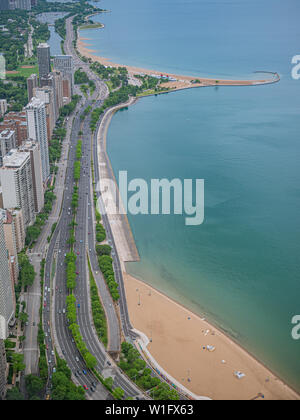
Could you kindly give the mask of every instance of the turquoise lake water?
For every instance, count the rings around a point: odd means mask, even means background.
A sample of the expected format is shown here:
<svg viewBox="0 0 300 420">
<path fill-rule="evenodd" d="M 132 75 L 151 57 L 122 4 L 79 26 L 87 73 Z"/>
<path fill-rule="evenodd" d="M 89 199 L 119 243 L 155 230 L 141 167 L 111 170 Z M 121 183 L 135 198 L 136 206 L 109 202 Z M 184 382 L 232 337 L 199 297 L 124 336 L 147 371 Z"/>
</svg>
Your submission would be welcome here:
<svg viewBox="0 0 300 420">
<path fill-rule="evenodd" d="M 182 178 L 205 179 L 205 223 L 198 227 L 185 227 L 184 216 L 128 216 L 141 257 L 141 262 L 128 265 L 130 273 L 142 279 L 198 313 L 206 315 L 295 388 L 300 389 L 300 342 L 291 338 L 291 318 L 300 312 L 300 173 L 299 168 L 300 146 L 300 82 L 291 78 L 291 58 L 300 52 L 300 4 L 298 0 L 159 0 L 106 0 L 97 5 L 113 11 L 93 18 L 107 25 L 102 29 L 82 31 L 82 36 L 91 38 L 92 49 L 116 62 L 181 74 L 235 78 L 248 78 L 255 70 L 279 71 L 282 82 L 268 86 L 203 88 L 143 99 L 126 111 L 118 112 L 113 119 L 108 134 L 108 151 L 115 173 L 127 169 L 129 178 Z"/>
</svg>

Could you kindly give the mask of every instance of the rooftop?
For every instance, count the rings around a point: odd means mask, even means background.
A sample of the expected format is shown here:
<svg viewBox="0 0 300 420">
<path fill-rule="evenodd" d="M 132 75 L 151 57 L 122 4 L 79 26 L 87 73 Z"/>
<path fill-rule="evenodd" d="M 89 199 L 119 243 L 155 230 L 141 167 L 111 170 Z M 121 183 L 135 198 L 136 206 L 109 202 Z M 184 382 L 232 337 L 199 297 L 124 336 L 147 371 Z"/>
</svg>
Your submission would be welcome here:
<svg viewBox="0 0 300 420">
<path fill-rule="evenodd" d="M 27 159 L 30 155 L 28 152 L 21 152 L 16 149 L 12 149 L 3 159 L 3 166 L 1 170 L 12 168 L 19 168 Z"/>
</svg>

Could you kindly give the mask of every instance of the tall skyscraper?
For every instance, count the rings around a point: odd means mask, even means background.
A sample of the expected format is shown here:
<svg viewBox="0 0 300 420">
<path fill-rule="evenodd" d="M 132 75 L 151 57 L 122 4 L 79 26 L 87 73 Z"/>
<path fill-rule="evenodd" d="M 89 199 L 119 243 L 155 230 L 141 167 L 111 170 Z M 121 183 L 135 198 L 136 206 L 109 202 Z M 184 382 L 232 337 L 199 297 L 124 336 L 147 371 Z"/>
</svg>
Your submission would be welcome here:
<svg viewBox="0 0 300 420">
<path fill-rule="evenodd" d="M 9 322 L 13 319 L 14 315 L 14 300 L 9 267 L 8 254 L 6 247 L 3 224 L 3 217 L 0 213 L 0 340 L 5 340 L 8 336 L 8 326 Z"/>
<path fill-rule="evenodd" d="M 21 208 L 23 213 L 24 223 L 26 227 L 34 223 L 35 217 L 34 199 L 30 153 L 24 152 L 20 152 L 14 148 L 10 153 L 3 158 L 3 165 L 0 169 L 1 183 L 2 187 L 3 205 L 5 209 L 16 208 Z"/>
<path fill-rule="evenodd" d="M 46 111 L 44 102 L 43 102 L 37 98 L 33 97 L 30 103 L 26 107 L 27 118 L 28 132 L 28 138 L 35 141 L 39 143 L 41 155 L 42 166 L 43 182 L 46 183 L 50 175 L 50 169 L 48 147 L 47 126 Z"/>
<path fill-rule="evenodd" d="M 27 85 L 28 97 L 28 101 L 29 103 L 34 95 L 34 89 L 38 87 L 38 78 L 36 74 L 32 74 L 27 80 Z"/>
<path fill-rule="evenodd" d="M 56 122 L 55 115 L 56 115 L 54 90 L 53 88 L 49 86 L 44 86 L 46 87 L 36 88 L 34 90 L 34 96 L 39 99 L 43 102 L 45 103 L 46 112 L 47 128 L 47 133 L 48 141 L 51 139 Z"/>
<path fill-rule="evenodd" d="M 46 76 L 51 72 L 50 51 L 50 46 L 46 43 L 40 43 L 37 48 L 38 65 L 39 69 L 39 76 L 40 78 Z"/>
<path fill-rule="evenodd" d="M 30 153 L 31 164 L 32 176 L 33 189 L 34 199 L 35 212 L 38 213 L 43 209 L 44 205 L 44 195 L 42 173 L 42 166 L 41 159 L 40 148 L 39 144 L 31 141 L 26 141 L 19 149 L 20 152 L 26 152 Z"/>
<path fill-rule="evenodd" d="M 3 339 L 0 339 L 0 400 L 4 400 L 6 395 L 6 391 L 7 375 L 6 376 L 7 370 L 7 364 L 5 348 L 4 341 Z"/>
<path fill-rule="evenodd" d="M 16 148 L 16 138 L 15 131 L 9 130 L 3 130 L 5 131 L 0 131 L 0 166 L 2 166 L 3 162 L 3 157 L 11 150 Z"/>
<path fill-rule="evenodd" d="M 58 55 L 54 57 L 54 70 L 57 70 L 61 72 L 64 80 L 69 80 L 71 91 L 71 96 L 73 95 L 74 87 L 74 67 L 73 60 L 72 56 L 64 55 Z"/>
</svg>

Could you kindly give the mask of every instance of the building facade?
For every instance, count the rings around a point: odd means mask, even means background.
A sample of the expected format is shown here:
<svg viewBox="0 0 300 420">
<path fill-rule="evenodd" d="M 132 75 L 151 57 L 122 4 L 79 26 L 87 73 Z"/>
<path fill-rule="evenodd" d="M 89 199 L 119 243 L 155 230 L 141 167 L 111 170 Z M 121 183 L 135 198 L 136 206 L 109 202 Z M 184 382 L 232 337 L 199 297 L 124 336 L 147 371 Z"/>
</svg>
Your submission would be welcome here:
<svg viewBox="0 0 300 420">
<path fill-rule="evenodd" d="M 50 175 L 49 153 L 48 148 L 47 123 L 45 104 L 40 99 L 33 97 L 30 103 L 26 107 L 27 118 L 28 132 L 28 139 L 32 140 L 38 143 L 40 147 L 43 181 L 45 185 Z"/>
<path fill-rule="evenodd" d="M 16 148 L 16 138 L 15 131 L 11 130 L 5 130 L 1 132 L 0 133 L 0 166 L 4 165 L 3 164 L 3 160 L 4 156 L 6 156 L 9 151 Z"/>
<path fill-rule="evenodd" d="M 26 112 L 22 111 L 23 112 L 10 112 L 4 116 L 4 120 L 0 124 L 0 131 L 7 129 L 15 131 L 16 136 L 17 146 L 20 146 L 24 140 L 25 141 L 28 137 L 28 133 L 27 122 Z"/>
<path fill-rule="evenodd" d="M 9 260 L 9 265 L 11 277 L 12 288 L 14 292 L 14 286 L 18 280 L 19 269 L 18 264 L 18 259 L 16 242 L 16 238 L 15 225 L 13 217 L 9 210 L 0 209 L 0 213 L 1 213 L 3 217 L 4 237 L 5 235 L 6 248 L 8 252 Z"/>
<path fill-rule="evenodd" d="M 46 110 L 47 129 L 47 133 L 48 141 L 49 142 L 52 136 L 54 128 L 56 123 L 55 116 L 56 111 L 55 110 L 55 106 L 54 91 L 52 87 L 46 86 L 45 87 L 37 88 L 34 89 L 34 96 L 44 102 Z"/>
<path fill-rule="evenodd" d="M 51 71 L 50 50 L 50 46 L 46 43 L 42 43 L 38 45 L 37 50 L 38 63 L 39 71 L 39 76 L 40 78 L 48 75 Z"/>
<path fill-rule="evenodd" d="M 11 279 L 9 265 L 8 252 L 6 248 L 6 245 L 4 233 L 3 222 L 4 222 L 2 214 L 0 214 L 0 340 L 5 340 L 8 336 L 8 325 L 10 321 L 14 318 L 14 300 Z"/>
<path fill-rule="evenodd" d="M 17 208 L 17 209 L 21 208 L 23 213 L 25 228 L 33 224 L 35 220 L 35 214 L 34 199 L 30 153 L 24 152 L 20 152 L 14 148 L 10 153 L 3 158 L 3 165 L 0 169 L 3 203 L 4 209 Z"/>
<path fill-rule="evenodd" d="M 58 55 L 54 57 L 54 70 L 57 70 L 61 72 L 63 77 L 63 81 L 68 80 L 70 87 L 70 98 L 73 94 L 74 90 L 74 64 L 72 56 L 64 55 Z"/>
<path fill-rule="evenodd" d="M 15 235 L 16 245 L 16 249 L 18 254 L 24 249 L 25 245 L 25 240 L 26 234 L 24 222 L 23 213 L 22 209 L 9 209 L 14 221 Z"/>
<path fill-rule="evenodd" d="M 19 149 L 20 152 L 26 152 L 30 153 L 31 166 L 32 176 L 32 181 L 34 198 L 34 202 L 35 212 L 40 213 L 44 206 L 44 194 L 42 174 L 42 165 L 41 160 L 40 147 L 38 143 L 30 141 L 26 141 Z"/>
<path fill-rule="evenodd" d="M 35 97 L 34 93 L 34 89 L 38 87 L 38 78 L 36 74 L 32 74 L 28 79 L 27 77 L 27 85 L 28 97 L 28 101 L 29 103 L 34 95 Z"/>
</svg>

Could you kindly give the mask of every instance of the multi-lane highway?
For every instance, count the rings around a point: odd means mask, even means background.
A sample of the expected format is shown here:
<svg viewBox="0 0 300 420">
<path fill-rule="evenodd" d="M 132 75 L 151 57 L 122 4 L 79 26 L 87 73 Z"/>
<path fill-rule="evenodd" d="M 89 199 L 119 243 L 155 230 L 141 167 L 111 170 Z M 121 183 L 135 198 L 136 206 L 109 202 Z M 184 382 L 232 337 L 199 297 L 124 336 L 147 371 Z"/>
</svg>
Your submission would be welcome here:
<svg viewBox="0 0 300 420">
<path fill-rule="evenodd" d="M 54 347 L 58 350 L 59 355 L 65 359 L 72 372 L 74 381 L 88 388 L 87 392 L 88 398 L 99 399 L 110 398 L 107 391 L 99 382 L 95 390 L 91 392 L 91 386 L 97 382 L 93 374 L 87 370 L 74 342 L 67 323 L 66 313 L 66 300 L 67 294 L 65 268 L 65 256 L 71 248 L 68 243 L 70 227 L 72 220 L 71 202 L 74 184 L 73 173 L 73 168 L 76 157 L 75 150 L 79 135 L 79 131 L 83 131 L 82 142 L 81 176 L 78 184 L 79 192 L 78 209 L 77 207 L 74 251 L 77 257 L 76 267 L 77 273 L 77 286 L 74 292 L 77 302 L 77 320 L 81 334 L 88 349 L 97 359 L 97 369 L 104 377 L 111 376 L 114 380 L 114 387 L 120 386 L 125 392 L 125 396 L 143 398 L 143 394 L 120 370 L 115 364 L 98 338 L 94 329 L 90 305 L 89 280 L 87 260 L 89 256 L 107 318 L 109 338 L 108 350 L 112 353 L 120 352 L 120 328 L 115 308 L 102 275 L 99 270 L 95 250 L 94 216 L 92 182 L 91 165 L 92 153 L 94 156 L 97 145 L 92 142 L 92 135 L 90 129 L 90 116 L 86 117 L 83 123 L 80 117 L 88 106 L 95 107 L 99 106 L 108 94 L 108 90 L 105 84 L 82 62 L 75 55 L 72 43 L 73 37 L 71 19 L 67 20 L 67 38 L 65 44 L 65 53 L 73 55 L 76 67 L 81 67 L 95 83 L 96 89 L 90 100 L 83 100 L 80 110 L 74 119 L 68 153 L 67 165 L 65 169 L 65 174 L 60 175 L 64 182 L 64 194 L 60 218 L 48 249 L 45 268 L 45 274 L 43 323 L 46 334 L 47 356 L 51 373 L 55 362 Z M 110 230 L 108 236 L 112 242 Z"/>
</svg>

